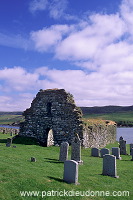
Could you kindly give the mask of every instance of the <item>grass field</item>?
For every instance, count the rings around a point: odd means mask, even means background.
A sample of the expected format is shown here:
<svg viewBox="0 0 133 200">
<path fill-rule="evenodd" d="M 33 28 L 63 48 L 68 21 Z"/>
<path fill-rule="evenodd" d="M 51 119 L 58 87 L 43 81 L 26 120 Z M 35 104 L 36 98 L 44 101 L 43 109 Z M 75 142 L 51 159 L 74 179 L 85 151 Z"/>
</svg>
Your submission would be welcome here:
<svg viewBox="0 0 133 200">
<path fill-rule="evenodd" d="M 86 118 L 92 118 L 96 119 L 94 118 L 106 120 L 111 120 L 116 122 L 121 121 L 129 121 L 133 122 L 133 112 L 118 112 L 120 113 L 116 113 L 102 114 L 90 114 L 83 116 Z"/>
<path fill-rule="evenodd" d="M 13 144 L 17 146 L 17 148 L 5 147 L 6 139 L 9 135 L 0 134 L 0 200 L 37 200 L 46 199 L 54 200 L 58 199 L 73 200 L 113 200 L 128 200 L 133 200 L 133 192 L 132 188 L 133 178 L 133 162 L 129 160 L 132 158 L 128 155 L 122 156 L 122 160 L 117 160 L 117 173 L 119 177 L 118 179 L 106 176 L 101 175 L 102 171 L 102 158 L 96 158 L 90 156 L 90 149 L 82 149 L 82 159 L 84 164 L 79 166 L 79 185 L 68 184 L 62 181 L 63 177 L 63 170 L 64 164 L 58 161 L 59 155 L 59 147 L 42 147 L 35 145 Z M 113 191 L 120 192 L 116 194 L 122 195 L 122 191 L 130 191 L 130 196 L 110 196 L 106 197 L 82 196 L 67 196 L 63 197 L 61 196 L 45 197 L 41 197 L 42 191 L 53 191 L 51 190 L 58 191 L 72 191 L 72 190 L 81 192 L 90 190 L 91 191 L 109 191 L 111 195 Z M 20 191 L 39 191 L 38 196 L 34 196 L 30 197 L 27 196 L 23 197 L 20 195 Z M 106 146 L 109 148 L 118 146 L 117 141 L 115 144 L 110 144 Z M 30 162 L 30 159 L 32 156 L 37 158 L 37 162 Z M 70 158 L 70 149 L 69 151 L 69 160 Z"/>
<path fill-rule="evenodd" d="M 15 122 L 18 123 L 24 120 L 22 119 L 25 118 L 21 115 L 0 115 L 0 124 L 11 124 Z"/>
</svg>

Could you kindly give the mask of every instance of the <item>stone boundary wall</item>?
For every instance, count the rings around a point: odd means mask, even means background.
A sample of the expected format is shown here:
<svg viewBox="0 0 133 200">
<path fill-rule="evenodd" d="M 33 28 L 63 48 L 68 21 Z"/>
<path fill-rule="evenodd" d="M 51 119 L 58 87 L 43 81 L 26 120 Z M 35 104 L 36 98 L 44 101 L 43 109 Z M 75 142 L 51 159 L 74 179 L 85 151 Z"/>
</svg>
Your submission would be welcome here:
<svg viewBox="0 0 133 200">
<path fill-rule="evenodd" d="M 0 132 L 4 134 L 11 134 L 9 133 L 16 135 L 19 133 L 19 129 L 14 128 L 10 128 L 0 127 Z"/>
<path fill-rule="evenodd" d="M 105 147 L 107 144 L 116 142 L 116 125 L 110 124 L 112 125 L 96 125 L 94 124 L 93 126 L 89 127 L 85 127 L 84 130 L 84 138 L 82 144 L 83 147 L 88 148 L 92 147 L 101 148 Z"/>
</svg>

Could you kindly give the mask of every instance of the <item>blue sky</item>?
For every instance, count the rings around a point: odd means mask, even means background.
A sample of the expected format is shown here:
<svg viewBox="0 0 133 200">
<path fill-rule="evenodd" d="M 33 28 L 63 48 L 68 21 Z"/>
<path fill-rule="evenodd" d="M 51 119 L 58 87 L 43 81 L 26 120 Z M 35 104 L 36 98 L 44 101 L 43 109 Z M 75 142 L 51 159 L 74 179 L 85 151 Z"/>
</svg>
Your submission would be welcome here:
<svg viewBox="0 0 133 200">
<path fill-rule="evenodd" d="M 0 111 L 22 111 L 29 107 L 32 100 L 40 89 L 59 88 L 63 88 L 74 95 L 75 102 L 79 106 L 93 106 L 116 105 L 132 105 L 133 87 L 133 1 L 131 0 L 42 0 L 1 0 L 0 3 Z"/>
</svg>

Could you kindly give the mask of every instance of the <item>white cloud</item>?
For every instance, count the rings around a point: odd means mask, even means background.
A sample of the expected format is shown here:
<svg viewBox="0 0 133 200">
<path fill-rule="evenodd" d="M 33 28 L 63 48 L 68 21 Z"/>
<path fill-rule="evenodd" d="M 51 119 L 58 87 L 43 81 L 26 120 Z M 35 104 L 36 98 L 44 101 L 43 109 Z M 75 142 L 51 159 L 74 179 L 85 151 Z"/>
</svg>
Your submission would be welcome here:
<svg viewBox="0 0 133 200">
<path fill-rule="evenodd" d="M 68 1 L 66 0 L 53 0 L 50 5 L 49 8 L 50 16 L 55 19 L 57 19 L 63 16 L 67 7 Z"/>
<path fill-rule="evenodd" d="M 132 21 L 133 17 L 133 1 L 131 0 L 123 0 L 121 5 L 120 8 L 120 13 L 122 17 L 122 18 L 126 24 L 128 29 L 128 33 L 133 34 L 133 19 Z"/>
<path fill-rule="evenodd" d="M 102 49 L 106 46 L 114 42 L 122 37 L 126 30 L 126 28 L 123 22 L 120 18 L 119 15 L 101 15 L 97 14 L 90 17 L 91 23 L 86 24 L 86 27 L 84 27 L 80 30 L 76 30 L 74 33 L 70 33 L 70 35 L 60 42 L 56 49 L 56 57 L 60 59 L 74 59 L 72 60 L 90 59 L 94 57 Z M 117 30 L 116 28 L 117 25 Z"/>
<path fill-rule="evenodd" d="M 40 11 L 45 10 L 48 4 L 48 0 L 34 0 L 30 2 L 29 7 L 30 12 L 35 13 L 36 11 Z"/>
<path fill-rule="evenodd" d="M 49 50 L 49 48 L 51 48 L 57 45 L 61 40 L 64 34 L 66 34 L 69 30 L 70 28 L 71 30 L 71 25 L 70 27 L 67 25 L 54 25 L 49 28 L 45 28 L 41 30 L 37 31 L 31 32 L 31 39 L 34 41 L 36 50 L 41 51 L 41 52 Z"/>
<path fill-rule="evenodd" d="M 117 105 L 132 105 L 133 87 L 133 71 L 125 70 L 124 73 L 119 71 L 116 73 L 112 73 L 106 74 L 106 70 L 105 72 L 95 71 L 97 72 L 88 73 L 81 70 L 66 70 L 48 69 L 48 67 L 42 67 L 35 70 L 34 72 L 30 73 L 21 67 L 17 68 L 15 67 L 13 68 L 6 68 L 2 70 L 0 74 L 1 90 L 2 92 L 2 87 L 8 87 L 8 90 L 4 92 L 5 96 L 1 95 L 0 106 L 0 110 L 6 109 L 7 110 L 24 110 L 29 107 L 31 103 L 33 98 L 40 89 L 57 88 L 63 88 L 67 91 L 73 94 L 77 105 L 80 106 L 95 106 L 112 105 L 110 104 Z M 5 82 L 3 81 L 5 78 Z"/>
<path fill-rule="evenodd" d="M 26 89 L 30 89 L 35 86 L 36 83 L 38 79 L 38 75 L 34 73 L 29 73 L 21 67 L 16 67 L 12 68 L 5 68 L 0 70 L 0 81 L 3 81 L 3 90 L 7 89 L 5 90 L 9 91 L 7 90 L 12 89 L 16 91 L 24 91 Z"/>
<path fill-rule="evenodd" d="M 54 19 L 58 19 L 62 17 L 70 20 L 71 19 L 75 19 L 75 17 L 70 15 L 70 14 L 65 13 L 68 3 L 68 0 L 32 0 L 29 5 L 29 11 L 33 14 L 34 14 L 38 11 L 42 11 L 47 10 L 49 12 L 49 16 Z"/>
</svg>

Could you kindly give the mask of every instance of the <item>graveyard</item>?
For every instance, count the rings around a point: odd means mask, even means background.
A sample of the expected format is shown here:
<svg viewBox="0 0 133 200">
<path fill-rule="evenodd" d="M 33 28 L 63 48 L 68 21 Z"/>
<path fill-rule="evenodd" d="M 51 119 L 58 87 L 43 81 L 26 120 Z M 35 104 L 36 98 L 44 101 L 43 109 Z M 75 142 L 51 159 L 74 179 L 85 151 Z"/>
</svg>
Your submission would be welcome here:
<svg viewBox="0 0 133 200">
<path fill-rule="evenodd" d="M 84 163 L 78 165 L 78 184 L 69 184 L 63 181 L 64 162 L 60 161 L 59 160 L 60 147 L 58 146 L 43 147 L 38 145 L 34 142 L 33 144 L 26 141 L 13 143 L 10 147 L 6 147 L 7 138 L 12 137 L 8 134 L 4 134 L 0 133 L 0 149 L 1 153 L 0 166 L 0 190 L 1 200 L 9 200 L 38 199 L 36 200 L 45 199 L 67 199 L 78 199 L 89 200 L 93 199 L 98 200 L 102 199 L 103 200 L 110 199 L 108 200 L 117 199 L 133 199 L 132 185 L 133 175 L 132 171 L 133 169 L 133 161 L 131 161 L 132 155 L 131 157 L 130 152 L 129 145 L 127 145 L 127 151 L 128 155 L 121 155 L 121 159 L 116 159 L 117 176 L 120 176 L 118 178 L 102 175 L 103 162 L 103 158 L 91 156 L 91 148 L 81 148 L 81 158 Z M 71 191 L 70 195 L 72 195 L 72 191 L 77 191 L 83 193 L 83 191 L 89 191 L 87 196 L 56 196 L 51 196 L 50 191 Z M 118 196 L 94 196 L 94 191 L 107 191 L 111 192 L 116 191 Z M 42 199 L 41 193 L 35 193 L 35 196 L 26 196 L 22 191 L 32 191 L 43 192 L 41 191 L 49 192 L 49 196 L 45 197 L 44 195 Z M 111 151 L 112 147 L 117 147 L 119 146 L 118 142 L 112 144 L 108 144 L 105 148 L 109 149 Z M 71 160 L 71 146 L 69 146 L 68 155 L 68 159 Z M 125 196 L 124 191 L 129 191 L 130 196 Z M 31 157 L 35 158 L 37 162 L 31 162 Z"/>
</svg>

